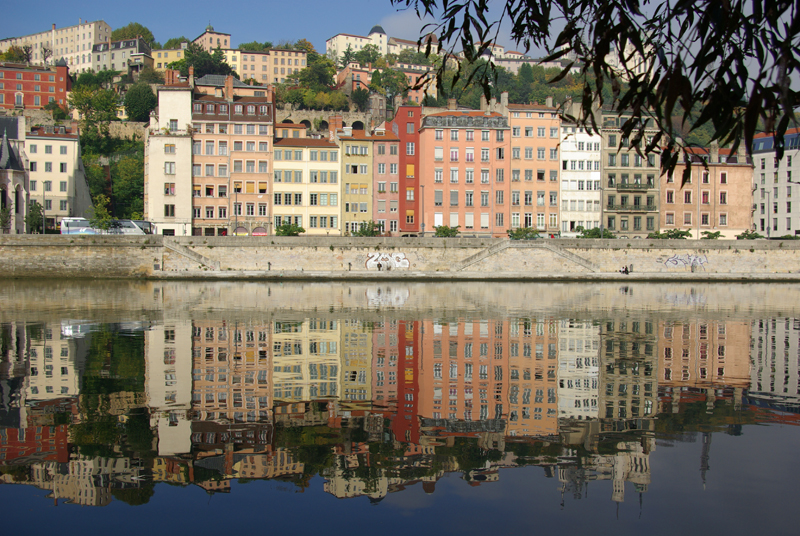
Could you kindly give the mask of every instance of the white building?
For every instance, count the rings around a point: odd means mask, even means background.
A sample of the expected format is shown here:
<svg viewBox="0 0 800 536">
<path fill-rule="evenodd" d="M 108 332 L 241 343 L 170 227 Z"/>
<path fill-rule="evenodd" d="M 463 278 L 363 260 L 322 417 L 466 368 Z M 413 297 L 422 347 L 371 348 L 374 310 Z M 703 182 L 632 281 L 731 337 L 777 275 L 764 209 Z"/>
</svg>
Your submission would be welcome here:
<svg viewBox="0 0 800 536">
<path fill-rule="evenodd" d="M 28 45 L 32 47 L 32 63 L 38 65 L 53 64 L 62 57 L 71 66 L 70 70 L 74 72 L 83 72 L 91 68 L 91 54 L 94 44 L 109 42 L 112 30 L 110 26 L 101 20 L 90 22 L 79 19 L 79 24 L 58 29 L 54 23 L 51 29 L 43 32 L 0 40 L 0 53 L 4 53 L 12 46 L 22 47 Z M 42 52 L 47 49 L 51 51 L 50 56 L 46 60 Z"/>
<path fill-rule="evenodd" d="M 751 382 L 748 397 L 755 399 L 767 406 L 774 406 L 780 409 L 787 406 L 797 408 L 800 404 L 800 365 L 797 360 L 800 353 L 800 320 L 792 318 L 769 318 L 753 322 L 751 346 Z"/>
<path fill-rule="evenodd" d="M 785 151 L 783 158 L 778 161 L 772 135 L 768 133 L 757 136 L 753 142 L 752 156 L 754 165 L 753 218 L 754 230 L 767 237 L 775 237 L 800 234 L 800 202 L 795 195 L 794 204 L 792 194 L 797 191 L 800 195 L 800 188 L 794 188 L 800 181 L 800 128 L 787 130 L 784 143 Z"/>
<path fill-rule="evenodd" d="M 558 394 L 558 418 L 589 420 L 598 418 L 599 382 L 599 347 L 600 341 L 599 328 L 590 321 L 562 320 L 558 335 L 559 339 Z"/>
<path fill-rule="evenodd" d="M 145 332 L 145 354 L 146 364 L 145 393 L 150 415 L 151 427 L 157 430 L 159 456 L 171 456 L 191 452 L 191 422 L 189 415 L 192 399 L 192 324 L 187 321 L 176 321 L 163 324 Z"/>
<path fill-rule="evenodd" d="M 158 108 L 153 116 L 145 138 L 144 187 L 144 218 L 156 225 L 159 234 L 170 235 L 190 235 L 192 222 L 192 197 L 193 193 L 192 176 L 192 90 L 189 86 L 159 87 L 158 96 Z"/>
<path fill-rule="evenodd" d="M 602 137 L 598 134 L 591 134 L 583 127 L 564 121 L 561 128 L 561 203 L 562 237 L 579 237 L 578 228 L 592 229 L 600 226 L 601 216 L 601 151 Z"/>
</svg>

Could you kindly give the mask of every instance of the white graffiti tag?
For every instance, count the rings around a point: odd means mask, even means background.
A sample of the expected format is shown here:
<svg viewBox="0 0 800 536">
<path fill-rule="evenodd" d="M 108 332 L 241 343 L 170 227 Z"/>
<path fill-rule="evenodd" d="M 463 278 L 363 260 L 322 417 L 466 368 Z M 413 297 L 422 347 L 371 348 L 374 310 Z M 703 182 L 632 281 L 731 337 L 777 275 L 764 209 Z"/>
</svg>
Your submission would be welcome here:
<svg viewBox="0 0 800 536">
<path fill-rule="evenodd" d="M 410 266 L 410 262 L 406 257 L 404 253 L 394 253 L 390 254 L 386 253 L 370 253 L 365 265 L 368 270 L 378 270 L 387 271 L 395 269 L 408 269 Z"/>
<path fill-rule="evenodd" d="M 704 264 L 708 264 L 708 258 L 704 255 L 685 254 L 683 255 L 674 255 L 666 260 L 663 264 L 668 268 L 677 268 L 681 267 L 685 268 L 690 267 L 700 267 L 705 270 Z"/>
<path fill-rule="evenodd" d="M 379 288 L 371 288 L 366 291 L 366 295 L 369 306 L 376 307 L 400 307 L 404 305 L 408 299 L 410 294 L 407 288 L 396 289 L 388 288 L 383 289 Z"/>
</svg>

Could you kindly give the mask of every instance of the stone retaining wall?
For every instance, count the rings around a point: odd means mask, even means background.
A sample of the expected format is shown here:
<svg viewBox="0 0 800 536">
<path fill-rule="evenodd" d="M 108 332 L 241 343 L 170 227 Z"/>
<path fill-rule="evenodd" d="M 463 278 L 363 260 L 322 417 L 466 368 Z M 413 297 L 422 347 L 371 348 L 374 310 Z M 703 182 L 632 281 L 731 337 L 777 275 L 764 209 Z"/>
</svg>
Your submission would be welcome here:
<svg viewBox="0 0 800 536">
<path fill-rule="evenodd" d="M 159 278 L 219 276 L 242 274 L 272 276 L 310 272 L 348 277 L 360 274 L 385 272 L 398 276 L 435 274 L 440 277 L 498 278 L 519 275 L 530 277 L 572 275 L 589 279 L 618 272 L 622 266 L 632 267 L 632 274 L 658 276 L 663 279 L 671 275 L 716 276 L 760 276 L 796 274 L 800 281 L 800 243 L 791 241 L 587 240 L 540 240 L 521 242 L 496 239 L 377 238 L 321 237 L 149 237 L 0 235 L 0 253 L 3 259 L 0 274 L 6 277 L 152 277 Z M 172 247 L 163 247 L 166 240 Z"/>
</svg>

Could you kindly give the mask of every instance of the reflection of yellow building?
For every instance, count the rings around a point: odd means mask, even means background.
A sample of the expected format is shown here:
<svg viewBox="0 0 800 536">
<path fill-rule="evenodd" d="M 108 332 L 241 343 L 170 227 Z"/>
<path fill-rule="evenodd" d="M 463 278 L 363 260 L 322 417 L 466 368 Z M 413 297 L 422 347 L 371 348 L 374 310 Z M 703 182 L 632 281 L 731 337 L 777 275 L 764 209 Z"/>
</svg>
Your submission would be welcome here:
<svg viewBox="0 0 800 536">
<path fill-rule="evenodd" d="M 371 379 L 372 357 L 372 336 L 371 329 L 360 319 L 343 319 L 341 333 L 341 361 L 342 365 L 341 388 L 341 404 L 343 409 L 362 409 L 372 403 L 372 383 Z"/>
<path fill-rule="evenodd" d="M 272 347 L 274 366 L 274 397 L 276 401 L 295 402 L 334 398 L 339 394 L 338 388 L 340 359 L 339 354 L 340 332 L 340 321 L 320 318 L 313 318 L 300 322 L 287 322 L 277 321 L 273 323 Z"/>
<path fill-rule="evenodd" d="M 247 455 L 237 462 L 233 464 L 233 478 L 261 478 L 270 479 L 290 475 L 299 475 L 303 473 L 304 465 L 296 460 L 291 451 L 281 448 L 275 452 L 267 454 L 257 454 Z"/>
</svg>

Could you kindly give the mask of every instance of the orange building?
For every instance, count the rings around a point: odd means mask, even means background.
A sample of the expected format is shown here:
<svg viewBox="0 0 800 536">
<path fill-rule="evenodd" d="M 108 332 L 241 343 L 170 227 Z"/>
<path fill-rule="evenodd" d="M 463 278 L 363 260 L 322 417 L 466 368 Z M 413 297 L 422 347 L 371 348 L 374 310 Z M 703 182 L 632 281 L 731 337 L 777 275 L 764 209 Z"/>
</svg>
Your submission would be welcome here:
<svg viewBox="0 0 800 536">
<path fill-rule="evenodd" d="M 459 226 L 462 233 L 490 234 L 496 237 L 506 236 L 506 231 L 511 225 L 511 195 L 509 166 L 510 135 L 507 118 L 497 112 L 465 111 L 455 109 L 455 101 L 451 100 L 448 111 L 427 115 L 422 120 L 419 143 L 422 223 L 422 231 L 432 232 L 436 226 Z M 413 154 L 413 148 L 407 148 L 407 154 Z"/>
<path fill-rule="evenodd" d="M 510 227 L 533 227 L 543 233 L 559 235 L 559 171 L 560 119 L 556 108 L 552 106 L 552 100 L 548 98 L 548 105 L 530 104 L 508 104 L 509 123 L 511 128 L 511 143 L 510 166 L 511 196 L 510 200 L 511 214 Z"/>
</svg>

